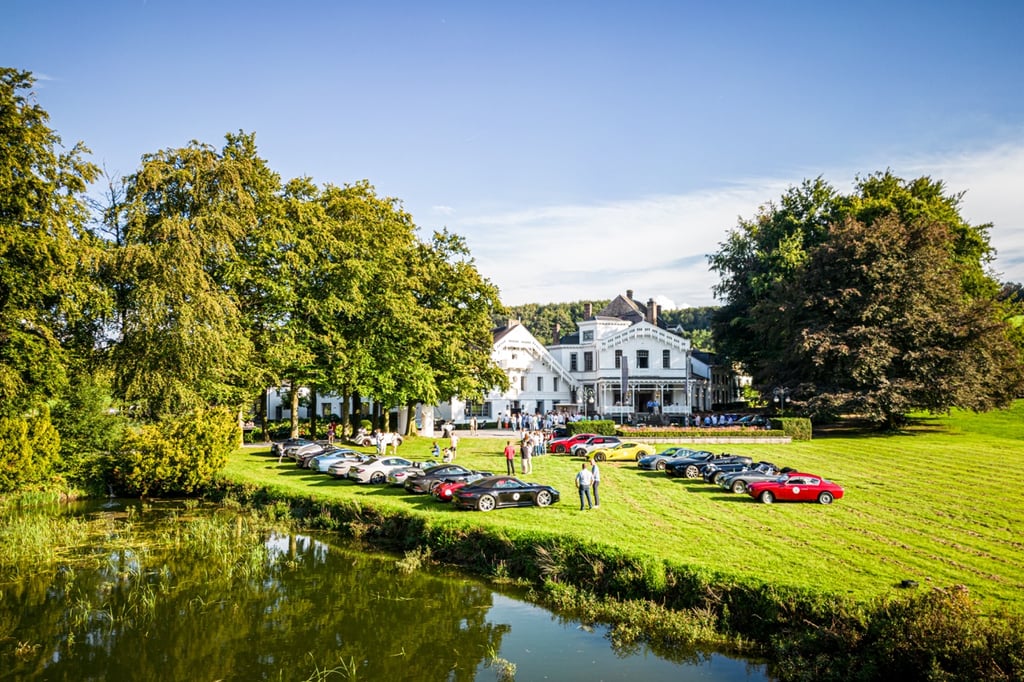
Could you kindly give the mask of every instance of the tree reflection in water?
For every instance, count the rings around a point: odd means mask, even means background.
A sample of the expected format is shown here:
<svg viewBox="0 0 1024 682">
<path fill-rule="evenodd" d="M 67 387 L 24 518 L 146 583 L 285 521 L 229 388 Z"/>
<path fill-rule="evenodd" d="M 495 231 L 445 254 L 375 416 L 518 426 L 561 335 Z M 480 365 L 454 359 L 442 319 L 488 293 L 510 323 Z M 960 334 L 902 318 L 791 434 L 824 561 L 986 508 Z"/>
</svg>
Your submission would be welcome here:
<svg viewBox="0 0 1024 682">
<path fill-rule="evenodd" d="M 655 658 L 645 646 L 612 644 L 574 622 L 500 594 L 475 579 L 428 570 L 399 570 L 417 562 L 370 554 L 319 540 L 316 536 L 275 532 L 269 522 L 245 510 L 125 501 L 77 511 L 77 517 L 61 519 L 70 509 L 48 514 L 0 511 L 0 679 L 93 680 L 397 680 L 418 681 L 500 679 L 504 671 L 524 679 L 764 680 L 763 667 L 714 655 L 710 658 L 677 649 Z"/>
</svg>

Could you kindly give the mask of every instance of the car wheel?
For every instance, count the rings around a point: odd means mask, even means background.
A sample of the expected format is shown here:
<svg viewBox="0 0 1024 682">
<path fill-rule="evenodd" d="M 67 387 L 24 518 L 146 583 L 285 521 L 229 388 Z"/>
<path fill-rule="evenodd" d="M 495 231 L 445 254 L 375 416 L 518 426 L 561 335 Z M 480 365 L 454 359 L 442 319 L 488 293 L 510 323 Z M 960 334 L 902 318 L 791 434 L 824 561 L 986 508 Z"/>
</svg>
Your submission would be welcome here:
<svg viewBox="0 0 1024 682">
<path fill-rule="evenodd" d="M 720 479 L 724 474 L 724 472 L 717 472 L 712 475 L 710 482 L 717 485 Z"/>
<path fill-rule="evenodd" d="M 537 505 L 541 507 L 545 507 L 550 505 L 552 500 L 550 492 L 543 490 L 537 494 L 536 501 Z"/>
<path fill-rule="evenodd" d="M 659 460 L 656 464 L 656 469 L 660 471 L 664 471 L 666 468 L 666 462 L 663 460 Z"/>
<path fill-rule="evenodd" d="M 386 476 L 381 472 L 376 472 L 371 475 L 370 482 L 376 484 L 382 483 L 386 480 Z"/>
<path fill-rule="evenodd" d="M 479 511 L 490 511 L 494 509 L 496 505 L 495 500 L 491 495 L 483 495 L 478 501 L 477 506 Z"/>
<path fill-rule="evenodd" d="M 594 454 L 593 458 L 597 461 L 601 462 L 605 461 L 605 454 L 602 452 L 598 452 Z"/>
<path fill-rule="evenodd" d="M 685 468 L 685 477 L 691 479 L 697 479 L 700 475 L 698 468 L 694 465 L 690 465 Z"/>
<path fill-rule="evenodd" d="M 774 502 L 774 495 L 769 491 L 763 491 L 759 496 L 760 501 L 765 504 L 770 504 Z"/>
<path fill-rule="evenodd" d="M 820 504 L 827 505 L 832 503 L 833 499 L 833 495 L 828 492 L 822 492 L 818 497 L 818 501 Z"/>
<path fill-rule="evenodd" d="M 735 481 L 732 485 L 731 489 L 733 493 L 741 494 L 745 492 L 746 486 L 743 481 Z"/>
<path fill-rule="evenodd" d="M 554 449 L 554 452 L 558 454 L 562 454 L 566 453 L 567 449 L 564 445 L 556 445 Z"/>
</svg>

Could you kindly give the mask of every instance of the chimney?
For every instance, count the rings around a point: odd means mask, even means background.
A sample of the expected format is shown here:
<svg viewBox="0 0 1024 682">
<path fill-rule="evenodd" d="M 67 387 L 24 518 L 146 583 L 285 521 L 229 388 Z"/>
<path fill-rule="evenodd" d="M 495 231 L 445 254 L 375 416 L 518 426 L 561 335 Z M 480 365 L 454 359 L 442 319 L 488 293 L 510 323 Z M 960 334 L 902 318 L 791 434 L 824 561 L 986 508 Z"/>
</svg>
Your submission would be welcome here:
<svg viewBox="0 0 1024 682">
<path fill-rule="evenodd" d="M 627 289 L 626 291 L 626 295 L 627 299 L 632 300 L 633 298 L 633 293 L 634 293 L 632 289 Z"/>
<path fill-rule="evenodd" d="M 653 298 L 648 300 L 647 307 L 647 321 L 653 325 L 657 326 L 658 316 L 658 306 L 655 302 Z"/>
<path fill-rule="evenodd" d="M 519 324 L 519 320 L 518 319 L 508 318 L 506 328 L 509 329 L 513 328 Z"/>
<path fill-rule="evenodd" d="M 584 311 L 584 319 L 591 319 L 593 316 L 593 308 L 592 303 L 589 302 L 585 304 Z"/>
<path fill-rule="evenodd" d="M 553 328 L 553 336 L 552 341 L 553 345 L 560 345 L 560 323 L 556 322 Z"/>
</svg>

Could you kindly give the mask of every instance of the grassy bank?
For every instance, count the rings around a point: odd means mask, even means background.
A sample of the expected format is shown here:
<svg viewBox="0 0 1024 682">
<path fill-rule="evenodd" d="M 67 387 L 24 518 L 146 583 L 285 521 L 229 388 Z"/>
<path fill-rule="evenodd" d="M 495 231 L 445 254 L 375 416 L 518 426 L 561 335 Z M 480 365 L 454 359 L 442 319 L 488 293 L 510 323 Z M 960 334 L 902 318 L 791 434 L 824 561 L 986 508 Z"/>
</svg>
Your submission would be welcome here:
<svg viewBox="0 0 1024 682">
<path fill-rule="evenodd" d="M 409 562 L 440 561 L 500 580 L 515 579 L 532 585 L 539 600 L 579 618 L 611 624 L 613 639 L 627 643 L 641 638 L 668 656 L 697 644 L 761 654 L 770 660 L 770 672 L 782 680 L 1024 680 L 1024 564 L 1017 533 L 1022 515 L 1012 476 L 1022 461 L 1021 425 L 1024 403 L 1007 413 L 921 419 L 904 434 L 884 436 L 839 430 L 809 442 L 780 445 L 730 445 L 727 450 L 821 474 L 843 483 L 848 496 L 828 507 L 813 504 L 763 505 L 700 482 L 669 479 L 663 474 L 640 472 L 633 463 L 603 463 L 601 508 L 580 513 L 571 482 L 581 460 L 551 455 L 535 461 L 533 478 L 561 488 L 564 500 L 550 508 L 465 512 L 393 488 L 357 485 L 310 473 L 268 457 L 268 450 L 251 448 L 234 453 L 222 493 L 307 523 L 404 552 Z M 503 470 L 502 439 L 462 439 L 458 461 L 474 467 Z M 412 439 L 400 451 L 411 459 L 424 459 L 431 441 Z"/>
<path fill-rule="evenodd" d="M 289 461 L 279 464 L 264 448 L 244 448 L 234 454 L 225 473 L 231 481 L 331 503 L 352 503 L 384 511 L 422 516 L 424 525 L 501 532 L 549 533 L 653 558 L 731 579 L 848 597 L 859 601 L 906 592 L 898 587 L 904 580 L 915 580 L 921 588 L 964 585 L 986 610 L 1024 609 L 1024 549 L 1018 533 L 1024 519 L 1016 475 L 1024 461 L 1024 402 L 1013 410 L 987 415 L 960 414 L 941 418 L 922 418 L 902 435 L 843 433 L 782 445 L 731 444 L 712 448 L 764 459 L 826 476 L 845 486 L 846 497 L 827 507 L 811 504 L 763 505 L 701 482 L 667 478 L 663 473 L 640 472 L 633 463 L 603 463 L 600 509 L 580 513 L 571 483 L 581 460 L 564 456 L 546 456 L 535 461 L 533 478 L 561 489 L 563 501 L 547 509 L 500 510 L 489 514 L 459 512 L 426 496 L 412 496 L 397 488 L 358 485 L 299 470 Z M 501 440 L 462 438 L 458 461 L 468 466 L 504 471 Z M 413 439 L 399 449 L 410 459 L 426 459 L 431 440 Z"/>
</svg>

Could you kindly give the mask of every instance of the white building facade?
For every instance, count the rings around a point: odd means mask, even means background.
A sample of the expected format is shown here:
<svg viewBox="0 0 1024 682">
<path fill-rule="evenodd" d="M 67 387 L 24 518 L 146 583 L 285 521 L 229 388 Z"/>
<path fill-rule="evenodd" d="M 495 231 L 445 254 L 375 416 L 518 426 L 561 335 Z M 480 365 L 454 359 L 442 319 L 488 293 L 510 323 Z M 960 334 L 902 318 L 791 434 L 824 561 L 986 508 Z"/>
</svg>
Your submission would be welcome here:
<svg viewBox="0 0 1024 682">
<path fill-rule="evenodd" d="M 711 409 L 711 369 L 706 362 L 692 355 L 689 340 L 658 325 L 656 304 L 650 300 L 645 307 L 632 299 L 632 292 L 628 290 L 595 315 L 589 305 L 575 332 L 561 337 L 555 329 L 552 344 L 545 346 L 515 320 L 494 331 L 493 359 L 509 376 L 510 388 L 505 392 L 491 391 L 479 405 L 455 400 L 439 409 L 439 417 L 462 422 L 474 416 L 482 420 L 493 421 L 512 414 L 546 414 L 550 412 L 631 422 L 659 418 L 665 421 L 680 421 L 692 414 Z"/>
</svg>

